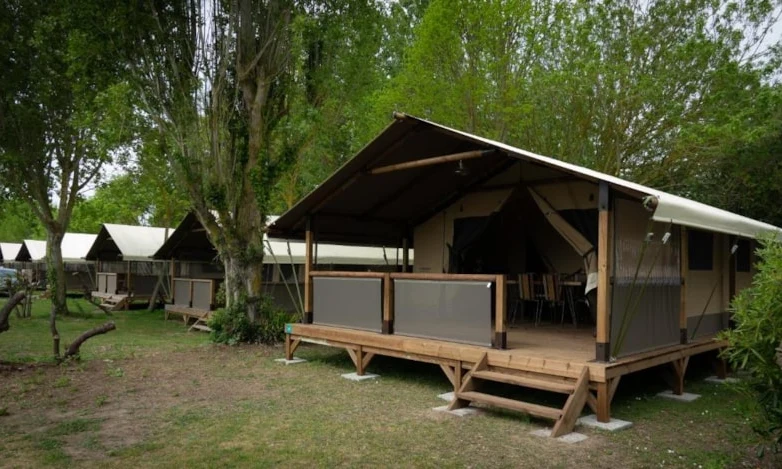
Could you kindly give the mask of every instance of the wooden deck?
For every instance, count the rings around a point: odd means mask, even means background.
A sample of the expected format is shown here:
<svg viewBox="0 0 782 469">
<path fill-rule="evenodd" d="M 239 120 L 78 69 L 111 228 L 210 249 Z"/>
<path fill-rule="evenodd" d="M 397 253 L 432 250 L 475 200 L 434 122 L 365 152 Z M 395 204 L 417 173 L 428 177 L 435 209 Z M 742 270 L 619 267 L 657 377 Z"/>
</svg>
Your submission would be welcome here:
<svg viewBox="0 0 782 469">
<path fill-rule="evenodd" d="M 508 348 L 501 350 L 479 346 L 425 338 L 388 334 L 312 324 L 287 324 L 286 329 L 286 357 L 291 358 L 299 343 L 306 342 L 336 347 L 346 348 L 357 367 L 358 373 L 362 374 L 374 354 L 439 364 L 457 391 L 461 387 L 463 370 L 470 370 L 483 360 L 487 370 L 549 382 L 576 382 L 588 369 L 589 393 L 586 402 L 597 414 L 600 421 L 608 421 L 610 412 L 610 403 L 621 376 L 660 365 L 672 364 L 675 378 L 674 390 L 681 392 L 687 364 L 690 356 L 723 348 L 727 342 L 711 338 L 700 339 L 686 345 L 675 345 L 620 358 L 610 362 L 595 362 L 595 339 L 590 328 L 575 329 L 568 326 L 517 327 L 508 329 Z"/>
</svg>

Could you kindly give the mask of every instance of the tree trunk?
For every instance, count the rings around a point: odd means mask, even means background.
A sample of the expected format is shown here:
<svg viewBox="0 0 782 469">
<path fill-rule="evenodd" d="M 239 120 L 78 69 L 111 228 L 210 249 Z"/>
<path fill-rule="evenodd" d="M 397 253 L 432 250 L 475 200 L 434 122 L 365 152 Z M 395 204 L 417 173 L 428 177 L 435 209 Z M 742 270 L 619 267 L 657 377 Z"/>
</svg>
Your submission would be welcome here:
<svg viewBox="0 0 782 469">
<path fill-rule="evenodd" d="M 68 315 L 66 299 L 66 276 L 62 256 L 61 245 L 64 234 L 50 231 L 47 236 L 47 288 L 50 294 L 54 313 L 64 315 Z"/>
<path fill-rule="evenodd" d="M 8 318 L 11 312 L 15 307 L 18 304 L 25 299 L 26 295 L 25 291 L 16 292 L 0 310 L 0 333 L 9 330 L 10 327 L 8 322 Z"/>
<path fill-rule="evenodd" d="M 116 329 L 115 322 L 109 322 L 85 332 L 78 337 L 67 349 L 64 357 L 67 358 L 79 355 L 80 346 L 88 339 L 96 335 L 104 334 L 112 330 Z"/>
<path fill-rule="evenodd" d="M 67 314 L 65 274 L 61 249 L 61 243 L 63 238 L 63 234 L 49 229 L 47 237 L 47 289 L 49 290 L 52 304 L 50 312 L 49 325 L 53 343 L 53 353 L 55 360 L 60 360 L 60 337 L 56 325 L 56 319 L 58 314 Z"/>
<path fill-rule="evenodd" d="M 259 320 L 259 304 L 262 293 L 262 259 L 246 262 L 242 256 L 228 254 L 222 256 L 225 270 L 226 309 L 233 305 L 245 303 L 248 320 L 254 323 Z"/>
</svg>

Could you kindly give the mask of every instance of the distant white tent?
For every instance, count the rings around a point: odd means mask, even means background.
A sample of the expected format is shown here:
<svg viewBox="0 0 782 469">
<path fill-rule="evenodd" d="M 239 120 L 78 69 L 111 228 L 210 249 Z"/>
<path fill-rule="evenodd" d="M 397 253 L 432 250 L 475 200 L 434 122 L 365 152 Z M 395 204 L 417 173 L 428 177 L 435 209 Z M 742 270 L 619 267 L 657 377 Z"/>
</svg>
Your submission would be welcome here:
<svg viewBox="0 0 782 469">
<path fill-rule="evenodd" d="M 46 255 L 46 248 L 47 244 L 46 241 L 34 240 L 24 240 L 16 258 L 17 261 L 28 262 L 40 262 L 45 261 Z"/>
<path fill-rule="evenodd" d="M 107 241 L 113 243 L 124 261 L 153 261 L 153 256 L 166 240 L 168 235 L 173 232 L 174 228 L 151 227 L 114 224 L 103 224 L 100 232 L 94 241 L 85 257 L 91 260 L 100 258 L 100 251 L 106 248 Z"/>
<path fill-rule="evenodd" d="M 15 262 L 17 256 L 22 247 L 22 243 L 0 243 L 0 262 L 8 263 Z"/>
</svg>

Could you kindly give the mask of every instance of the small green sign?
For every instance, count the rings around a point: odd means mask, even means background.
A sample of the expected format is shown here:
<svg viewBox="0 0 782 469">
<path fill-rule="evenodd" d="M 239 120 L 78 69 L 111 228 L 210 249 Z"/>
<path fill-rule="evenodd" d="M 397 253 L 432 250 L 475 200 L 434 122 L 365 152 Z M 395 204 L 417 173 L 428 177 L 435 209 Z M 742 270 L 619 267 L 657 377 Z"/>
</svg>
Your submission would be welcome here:
<svg viewBox="0 0 782 469">
<path fill-rule="evenodd" d="M 292 324 L 286 324 L 285 327 L 285 332 L 288 334 L 292 333 Z"/>
</svg>

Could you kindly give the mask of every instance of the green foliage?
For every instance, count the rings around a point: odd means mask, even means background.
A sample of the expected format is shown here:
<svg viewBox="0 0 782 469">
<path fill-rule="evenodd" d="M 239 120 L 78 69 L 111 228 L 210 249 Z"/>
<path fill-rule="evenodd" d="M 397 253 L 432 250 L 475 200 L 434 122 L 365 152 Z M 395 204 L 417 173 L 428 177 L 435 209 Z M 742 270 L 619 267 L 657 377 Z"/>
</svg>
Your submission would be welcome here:
<svg viewBox="0 0 782 469">
<path fill-rule="evenodd" d="M 0 239 L 4 242 L 21 242 L 25 239 L 41 239 L 45 238 L 45 230 L 29 205 L 20 200 L 4 200 L 0 199 Z"/>
<path fill-rule="evenodd" d="M 735 328 L 726 332 L 725 336 L 731 343 L 725 354 L 736 369 L 748 371 L 748 375 L 742 377 L 740 387 L 754 399 L 759 409 L 756 429 L 774 440 L 778 446 L 782 441 L 782 369 L 777 359 L 777 347 L 782 347 L 782 241 L 770 238 L 766 238 L 757 253 L 760 259 L 752 286 L 738 294 L 733 303 L 733 318 L 736 324 Z"/>
<path fill-rule="evenodd" d="M 254 324 L 248 319 L 244 303 L 240 301 L 232 303 L 230 307 L 215 311 L 208 323 L 209 327 L 212 329 L 211 338 L 214 342 L 232 345 L 243 343 L 257 343 L 274 344 L 283 340 L 285 335 L 284 330 L 285 324 L 292 321 L 292 315 L 277 308 L 270 297 L 263 297 L 258 308 L 260 320 Z"/>
</svg>

